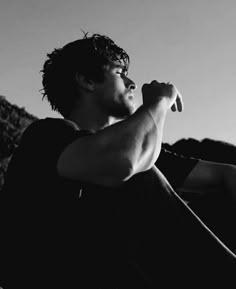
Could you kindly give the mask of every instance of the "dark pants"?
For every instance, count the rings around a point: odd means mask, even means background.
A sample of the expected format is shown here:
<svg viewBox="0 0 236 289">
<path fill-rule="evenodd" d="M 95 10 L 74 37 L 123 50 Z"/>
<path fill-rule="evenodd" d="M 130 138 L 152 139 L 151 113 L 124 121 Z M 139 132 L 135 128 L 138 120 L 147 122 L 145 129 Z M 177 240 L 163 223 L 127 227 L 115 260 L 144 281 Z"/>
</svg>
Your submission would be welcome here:
<svg viewBox="0 0 236 289">
<path fill-rule="evenodd" d="M 219 288 L 234 288 L 236 283 L 236 257 L 203 223 L 174 191 L 160 171 L 154 168 L 147 172 L 139 174 L 130 179 L 122 188 L 104 190 L 104 188 L 88 189 L 78 203 L 68 202 L 44 207 L 43 203 L 39 206 L 40 219 L 36 210 L 29 212 L 20 221 L 20 214 L 27 211 L 21 210 L 12 218 L 18 225 L 13 225 L 8 232 L 14 231 L 7 250 L 7 272 L 3 278 L 4 282 L 0 285 L 7 288 L 9 282 L 20 288 L 32 288 L 39 287 L 43 288 L 124 289 L 172 288 L 173 286 L 183 288 L 201 287 L 206 288 L 216 283 Z M 22 228 L 17 231 L 19 223 Z"/>
<path fill-rule="evenodd" d="M 161 284 L 165 284 L 166 288 L 171 288 L 167 286 L 178 286 L 189 288 L 192 286 L 208 286 L 216 283 L 219 287 L 230 288 L 227 284 L 234 287 L 236 283 L 236 257 L 209 229 L 175 192 L 159 170 L 155 168 L 147 172 L 137 175 L 129 181 L 129 191 L 132 195 L 127 213 L 132 215 L 130 226 L 132 233 L 130 237 L 130 261 L 137 269 L 152 289 L 156 288 Z M 132 243 L 136 245 L 136 250 L 132 250 Z M 149 288 L 144 286 L 139 288 Z"/>
</svg>

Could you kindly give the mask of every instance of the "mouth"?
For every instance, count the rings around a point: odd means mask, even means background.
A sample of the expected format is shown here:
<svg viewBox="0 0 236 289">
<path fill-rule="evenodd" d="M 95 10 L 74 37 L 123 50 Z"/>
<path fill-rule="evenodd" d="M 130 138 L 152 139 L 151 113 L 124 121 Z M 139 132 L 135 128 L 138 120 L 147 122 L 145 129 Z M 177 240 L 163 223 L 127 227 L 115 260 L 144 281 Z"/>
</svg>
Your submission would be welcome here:
<svg viewBox="0 0 236 289">
<path fill-rule="evenodd" d="M 134 100 L 134 95 L 130 94 L 129 96 L 128 94 L 128 99 L 130 100 Z"/>
</svg>

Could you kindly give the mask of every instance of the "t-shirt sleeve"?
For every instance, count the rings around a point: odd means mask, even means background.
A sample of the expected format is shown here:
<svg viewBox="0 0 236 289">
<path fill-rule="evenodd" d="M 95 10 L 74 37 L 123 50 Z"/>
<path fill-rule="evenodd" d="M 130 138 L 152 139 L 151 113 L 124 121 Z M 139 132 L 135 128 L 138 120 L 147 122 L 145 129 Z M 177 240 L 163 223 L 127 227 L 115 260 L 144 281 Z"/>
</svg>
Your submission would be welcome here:
<svg viewBox="0 0 236 289">
<path fill-rule="evenodd" d="M 181 186 L 188 175 L 192 170 L 199 160 L 195 158 L 190 157 L 186 157 L 182 155 L 179 155 L 175 153 L 162 148 L 159 157 L 156 162 L 155 164 L 159 170 L 163 173 L 174 189 L 176 189 Z"/>
<path fill-rule="evenodd" d="M 35 122 L 28 127 L 25 131 L 23 135 L 20 147 L 25 148 L 23 149 L 28 150 L 27 155 L 31 155 L 34 161 L 38 161 L 40 164 L 43 160 L 45 163 L 45 170 L 51 169 L 50 170 L 52 173 L 52 169 L 56 174 L 56 165 L 59 157 L 62 152 L 67 146 L 78 138 L 87 136 L 92 134 L 91 132 L 84 130 L 79 130 L 77 126 L 73 123 L 69 121 L 62 119 L 55 119 L 47 118 Z"/>
</svg>

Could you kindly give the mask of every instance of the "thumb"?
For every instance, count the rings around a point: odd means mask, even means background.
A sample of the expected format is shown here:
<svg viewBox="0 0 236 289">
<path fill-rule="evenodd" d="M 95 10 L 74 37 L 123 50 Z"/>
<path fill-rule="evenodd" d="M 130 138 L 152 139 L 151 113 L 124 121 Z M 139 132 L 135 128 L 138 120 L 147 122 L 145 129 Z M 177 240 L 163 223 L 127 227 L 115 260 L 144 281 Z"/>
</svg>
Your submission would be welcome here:
<svg viewBox="0 0 236 289">
<path fill-rule="evenodd" d="M 174 112 L 177 110 L 176 103 L 175 103 L 171 106 L 171 110 Z"/>
</svg>

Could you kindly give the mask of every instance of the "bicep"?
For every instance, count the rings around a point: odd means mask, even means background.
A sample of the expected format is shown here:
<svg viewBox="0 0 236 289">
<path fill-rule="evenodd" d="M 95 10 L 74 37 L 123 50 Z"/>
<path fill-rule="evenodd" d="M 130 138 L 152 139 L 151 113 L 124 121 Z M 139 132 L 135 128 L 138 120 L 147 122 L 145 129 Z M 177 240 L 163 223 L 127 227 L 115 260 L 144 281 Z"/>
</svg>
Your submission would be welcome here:
<svg viewBox="0 0 236 289">
<path fill-rule="evenodd" d="M 57 171 L 59 175 L 70 179 L 79 180 L 84 182 L 88 182 L 101 185 L 110 186 L 115 186 L 121 184 L 123 180 L 128 173 L 125 171 L 125 167 L 129 167 L 124 165 L 125 161 L 126 160 L 122 160 L 120 155 L 112 150 L 111 148 L 99 140 L 95 135 L 87 136 L 76 140 L 65 148 L 60 155 L 57 162 Z"/>
</svg>

